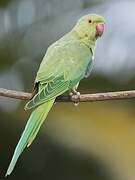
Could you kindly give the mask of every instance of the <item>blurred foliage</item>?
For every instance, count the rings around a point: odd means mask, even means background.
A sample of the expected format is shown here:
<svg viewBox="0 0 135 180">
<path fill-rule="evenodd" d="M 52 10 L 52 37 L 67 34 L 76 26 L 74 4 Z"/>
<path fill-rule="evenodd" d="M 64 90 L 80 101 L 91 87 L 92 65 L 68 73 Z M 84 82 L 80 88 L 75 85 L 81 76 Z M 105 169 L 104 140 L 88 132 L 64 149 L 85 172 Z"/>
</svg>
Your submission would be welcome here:
<svg viewBox="0 0 135 180">
<path fill-rule="evenodd" d="M 82 93 L 101 92 L 134 89 L 135 79 L 135 63 L 134 58 L 135 54 L 134 47 L 135 24 L 134 22 L 135 14 L 134 9 L 135 5 L 135 1 L 87 0 L 5 0 L 0 0 L 0 87 L 17 90 L 31 91 L 36 73 L 48 46 L 70 30 L 80 16 L 87 13 L 96 12 L 106 17 L 106 30 L 103 38 L 99 41 L 97 45 L 94 69 L 90 78 L 82 80 L 78 90 Z M 57 103 L 55 104 L 38 136 L 30 148 L 25 150 L 18 162 L 14 172 L 7 179 L 13 180 L 20 179 L 38 179 L 61 180 L 65 179 L 82 180 L 88 179 L 97 180 L 111 180 L 115 179 L 134 180 L 135 174 L 134 168 L 135 164 L 135 135 L 134 131 L 135 103 L 134 99 L 128 100 L 103 102 L 81 103 L 78 107 L 74 107 L 72 103 Z M 8 166 L 15 147 L 27 121 L 30 112 L 24 112 L 23 107 L 25 103 L 18 100 L 0 97 L 0 114 L 1 118 L 0 125 L 0 166 L 1 168 L 0 179 L 4 179 L 4 175 Z"/>
</svg>

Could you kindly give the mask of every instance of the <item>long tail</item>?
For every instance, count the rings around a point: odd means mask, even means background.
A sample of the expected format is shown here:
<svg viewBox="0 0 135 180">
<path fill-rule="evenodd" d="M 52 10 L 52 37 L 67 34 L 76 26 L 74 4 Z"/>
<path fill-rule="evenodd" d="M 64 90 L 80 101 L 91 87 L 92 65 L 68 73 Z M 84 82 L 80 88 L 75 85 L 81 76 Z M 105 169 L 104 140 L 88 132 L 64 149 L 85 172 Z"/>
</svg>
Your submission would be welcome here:
<svg viewBox="0 0 135 180">
<path fill-rule="evenodd" d="M 55 100 L 56 99 L 53 99 L 39 106 L 32 112 L 28 121 L 25 128 L 19 141 L 14 152 L 14 154 L 11 161 L 7 171 L 6 176 L 11 174 L 20 155 L 24 149 L 25 147 L 29 147 L 30 146 L 32 142 L 35 138 L 39 130 L 47 115 L 53 104 Z"/>
</svg>

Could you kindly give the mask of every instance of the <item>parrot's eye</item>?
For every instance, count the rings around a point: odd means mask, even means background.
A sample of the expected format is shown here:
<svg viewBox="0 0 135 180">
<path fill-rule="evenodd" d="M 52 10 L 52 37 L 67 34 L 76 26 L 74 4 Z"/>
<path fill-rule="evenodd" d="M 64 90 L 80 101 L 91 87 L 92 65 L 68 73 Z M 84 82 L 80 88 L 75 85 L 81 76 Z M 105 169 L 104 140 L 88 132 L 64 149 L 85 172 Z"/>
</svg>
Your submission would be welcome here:
<svg viewBox="0 0 135 180">
<path fill-rule="evenodd" d="M 91 23 L 93 21 L 90 19 L 89 18 L 88 23 Z"/>
</svg>

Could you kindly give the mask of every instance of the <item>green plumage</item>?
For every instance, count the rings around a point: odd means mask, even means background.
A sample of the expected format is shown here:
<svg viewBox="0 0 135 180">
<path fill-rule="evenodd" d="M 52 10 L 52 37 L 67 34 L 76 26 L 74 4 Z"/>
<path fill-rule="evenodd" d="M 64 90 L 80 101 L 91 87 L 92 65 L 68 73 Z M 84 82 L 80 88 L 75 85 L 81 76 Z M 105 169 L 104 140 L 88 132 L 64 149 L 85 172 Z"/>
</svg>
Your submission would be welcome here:
<svg viewBox="0 0 135 180">
<path fill-rule="evenodd" d="M 37 107 L 31 114 L 26 126 L 20 139 L 17 146 L 13 157 L 8 169 L 6 176 L 11 173 L 20 155 L 26 146 L 29 147 L 32 142 L 37 134 L 40 127 L 44 121 L 47 115 L 55 100 L 54 98 L 53 100 L 52 100 Z"/>
<path fill-rule="evenodd" d="M 100 16 L 94 14 L 90 14 L 83 17 L 78 21 L 76 25 L 72 30 L 72 31 L 67 34 L 59 40 L 49 47 L 38 70 L 35 82 L 35 87 L 36 95 L 26 104 L 25 109 L 34 109 L 29 119 L 22 135 L 16 148 L 12 159 L 8 169 L 6 175 L 9 175 L 12 171 L 18 159 L 24 148 L 30 146 L 30 145 L 36 136 L 39 130 L 54 102 L 56 97 L 73 88 L 79 83 L 82 78 L 89 75 L 92 65 L 93 54 L 97 37 L 96 36 L 96 24 L 104 22 L 104 19 Z M 90 18 L 92 22 L 90 25 L 89 23 Z"/>
</svg>

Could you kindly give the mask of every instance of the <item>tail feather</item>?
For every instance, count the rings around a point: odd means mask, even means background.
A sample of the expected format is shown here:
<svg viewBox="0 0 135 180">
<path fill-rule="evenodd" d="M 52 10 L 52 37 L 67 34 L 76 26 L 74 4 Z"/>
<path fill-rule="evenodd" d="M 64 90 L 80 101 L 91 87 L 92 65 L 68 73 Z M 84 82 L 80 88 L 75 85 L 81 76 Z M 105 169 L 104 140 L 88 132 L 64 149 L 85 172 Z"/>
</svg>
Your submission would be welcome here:
<svg viewBox="0 0 135 180">
<path fill-rule="evenodd" d="M 29 147 L 35 138 L 39 130 L 47 115 L 53 104 L 55 100 L 56 99 L 53 99 L 39 106 L 34 110 L 30 116 L 30 117 L 23 132 L 21 137 L 18 143 L 14 152 L 14 154 L 11 161 L 7 171 L 6 176 L 11 174 L 11 173 L 13 170 L 18 159 L 25 147 Z"/>
</svg>

